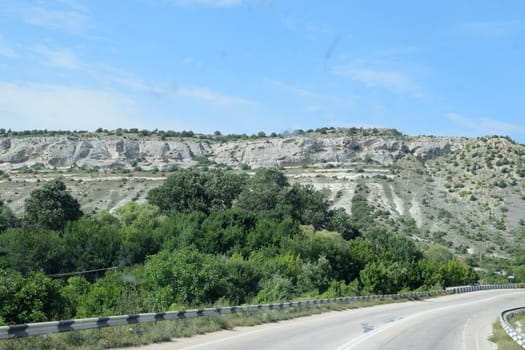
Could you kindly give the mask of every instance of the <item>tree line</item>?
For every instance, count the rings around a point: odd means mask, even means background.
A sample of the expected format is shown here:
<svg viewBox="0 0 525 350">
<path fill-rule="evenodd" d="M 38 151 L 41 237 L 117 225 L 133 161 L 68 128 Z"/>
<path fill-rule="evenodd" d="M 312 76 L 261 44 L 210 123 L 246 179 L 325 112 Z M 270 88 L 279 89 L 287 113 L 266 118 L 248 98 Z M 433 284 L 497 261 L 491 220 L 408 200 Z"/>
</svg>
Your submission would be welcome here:
<svg viewBox="0 0 525 350">
<path fill-rule="evenodd" d="M 274 132 L 268 133 L 261 131 L 250 135 L 246 134 L 224 134 L 217 130 L 213 134 L 209 135 L 197 133 L 191 130 L 184 130 L 180 131 L 172 130 L 162 130 L 156 129 L 152 130 L 135 128 L 122 128 L 112 129 L 98 128 L 94 131 L 80 130 L 49 130 L 45 129 L 21 130 L 20 131 L 2 128 L 0 128 L 0 137 L 4 137 L 11 136 L 15 137 L 19 136 L 23 137 L 34 136 L 69 136 L 73 137 L 80 136 L 98 136 L 102 135 L 111 136 L 118 136 L 159 137 L 163 140 L 171 138 L 189 138 L 194 137 L 202 139 L 210 139 L 221 142 L 226 142 L 244 139 L 254 139 L 270 137 L 274 138 L 279 137 L 302 136 L 314 133 L 319 133 L 324 135 L 344 129 L 331 127 L 323 127 L 309 130 L 297 129 L 278 133 Z M 395 129 L 360 128 L 352 127 L 344 130 L 344 133 L 348 136 L 383 136 L 400 137 L 405 135 Z"/>
<path fill-rule="evenodd" d="M 41 185 L 26 198 L 24 213 L 18 218 L 0 200 L 0 324 L 6 324 L 188 308 L 200 306 L 274 302 L 300 298 L 329 297 L 366 294 L 386 294 L 412 290 L 427 290 L 472 283 L 479 279 L 473 269 L 439 247 L 424 252 L 410 239 L 399 235 L 376 221 L 363 193 L 357 192 L 353 199 L 351 214 L 340 208 L 333 208 L 325 193 L 310 186 L 290 183 L 283 172 L 274 168 L 259 168 L 253 176 L 222 169 L 178 169 L 159 186 L 148 193 L 147 203 L 130 202 L 112 213 L 105 211 L 90 215 L 82 213 L 79 203 L 69 192 L 62 179 L 58 178 Z"/>
</svg>

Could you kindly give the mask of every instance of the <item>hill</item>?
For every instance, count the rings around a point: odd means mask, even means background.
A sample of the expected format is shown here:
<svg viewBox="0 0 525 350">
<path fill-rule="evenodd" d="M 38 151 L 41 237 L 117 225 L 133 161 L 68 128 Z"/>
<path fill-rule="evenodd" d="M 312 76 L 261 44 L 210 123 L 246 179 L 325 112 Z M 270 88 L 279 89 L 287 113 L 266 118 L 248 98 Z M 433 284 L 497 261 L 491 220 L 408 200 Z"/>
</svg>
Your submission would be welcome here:
<svg viewBox="0 0 525 350">
<path fill-rule="evenodd" d="M 68 186 L 87 214 L 103 209 L 112 210 L 130 201 L 144 202 L 149 190 L 160 185 L 173 169 L 195 167 L 222 167 L 250 173 L 258 167 L 281 167 L 292 183 L 309 184 L 328 193 L 334 207 L 341 207 L 350 213 L 356 193 L 364 195 L 375 219 L 381 221 L 395 233 L 408 236 L 422 244 L 439 243 L 468 258 L 473 266 L 485 257 L 512 257 L 519 253 L 525 234 L 525 147 L 505 137 L 463 138 L 424 136 L 408 136 L 391 129 L 346 129 L 325 128 L 317 130 L 299 131 L 283 135 L 222 135 L 217 132 L 213 135 L 198 135 L 188 132 L 139 131 L 49 132 L 4 133 L 0 135 L 1 199 L 17 213 L 22 212 L 25 198 L 42 183 L 59 175 L 66 177 Z"/>
</svg>

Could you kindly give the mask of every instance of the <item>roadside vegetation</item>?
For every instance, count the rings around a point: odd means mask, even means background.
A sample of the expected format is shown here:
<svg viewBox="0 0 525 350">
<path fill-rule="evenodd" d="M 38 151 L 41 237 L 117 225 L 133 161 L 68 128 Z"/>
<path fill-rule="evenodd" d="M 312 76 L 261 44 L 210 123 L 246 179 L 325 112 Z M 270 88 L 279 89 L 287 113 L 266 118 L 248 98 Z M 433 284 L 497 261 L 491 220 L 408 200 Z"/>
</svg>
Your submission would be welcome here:
<svg viewBox="0 0 525 350">
<path fill-rule="evenodd" d="M 520 350 L 522 349 L 505 331 L 501 325 L 499 319 L 493 323 L 493 335 L 488 339 L 492 342 L 496 344 L 498 350 Z"/>
<path fill-rule="evenodd" d="M 0 323 L 7 324 L 191 308 L 204 306 L 275 302 L 300 298 L 331 297 L 366 294 L 388 294 L 403 291 L 436 289 L 475 282 L 478 277 L 472 268 L 458 260 L 435 253 L 425 255 L 412 240 L 394 234 L 375 222 L 364 195 L 355 194 L 350 216 L 343 209 L 332 209 L 324 194 L 309 186 L 291 185 L 279 169 L 258 169 L 252 177 L 226 170 L 181 169 L 172 174 L 163 184 L 148 193 L 148 204 L 131 202 L 112 213 L 83 214 L 77 200 L 70 195 L 60 178 L 43 184 L 27 198 L 24 215 L 17 219 L 6 206 L 1 206 L 0 265 Z"/>
<path fill-rule="evenodd" d="M 97 330 L 88 330 L 15 339 L 0 342 L 0 350 L 24 350 L 28 349 L 37 350 L 59 349 L 90 350 L 137 346 L 168 341 L 175 338 L 190 337 L 196 335 L 239 327 L 253 326 L 267 323 L 276 322 L 333 311 L 339 311 L 375 305 L 384 303 L 401 302 L 401 299 L 393 300 L 384 299 L 369 301 L 354 301 L 347 303 L 313 305 L 308 307 L 256 312 L 244 312 L 236 314 L 194 318 L 126 326 L 104 328 Z"/>
</svg>

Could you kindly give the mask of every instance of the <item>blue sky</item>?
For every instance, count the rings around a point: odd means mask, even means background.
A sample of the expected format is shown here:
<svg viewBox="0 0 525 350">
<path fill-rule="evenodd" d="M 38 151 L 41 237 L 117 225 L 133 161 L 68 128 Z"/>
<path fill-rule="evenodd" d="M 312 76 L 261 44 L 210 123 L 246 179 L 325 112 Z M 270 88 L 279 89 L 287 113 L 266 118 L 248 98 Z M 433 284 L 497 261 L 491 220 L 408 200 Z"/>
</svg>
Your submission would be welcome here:
<svg viewBox="0 0 525 350">
<path fill-rule="evenodd" d="M 425 134 L 462 136 L 507 135 L 525 144 L 525 4 L 522 0 L 474 1 L 402 1 L 188 0 L 115 0 L 93 1 L 71 0 L 0 0 L 0 127 L 14 130 L 37 129 L 87 130 L 125 128 L 191 130 L 198 132 L 253 133 L 336 126 L 390 127 L 411 135 Z"/>
</svg>

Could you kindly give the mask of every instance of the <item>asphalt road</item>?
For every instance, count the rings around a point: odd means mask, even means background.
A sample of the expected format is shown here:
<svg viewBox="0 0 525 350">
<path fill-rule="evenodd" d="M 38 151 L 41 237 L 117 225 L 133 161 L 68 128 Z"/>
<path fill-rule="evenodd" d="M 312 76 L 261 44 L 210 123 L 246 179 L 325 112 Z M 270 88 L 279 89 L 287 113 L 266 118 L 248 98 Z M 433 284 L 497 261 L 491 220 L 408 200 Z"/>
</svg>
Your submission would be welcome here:
<svg viewBox="0 0 525 350">
<path fill-rule="evenodd" d="M 515 307 L 525 306 L 525 290 L 492 290 L 453 295 L 419 301 L 382 305 L 372 307 L 329 313 L 253 327 L 244 327 L 184 339 L 175 339 L 171 342 L 143 347 L 140 349 L 157 350 L 186 350 L 195 349 L 210 350 L 229 349 L 233 350 L 258 349 L 291 350 L 295 349 L 368 350 L 378 349 L 405 350 L 415 349 L 466 350 L 484 350 L 495 349 L 495 345 L 487 340 L 492 333 L 492 324 L 498 317 L 502 310 Z"/>
</svg>

